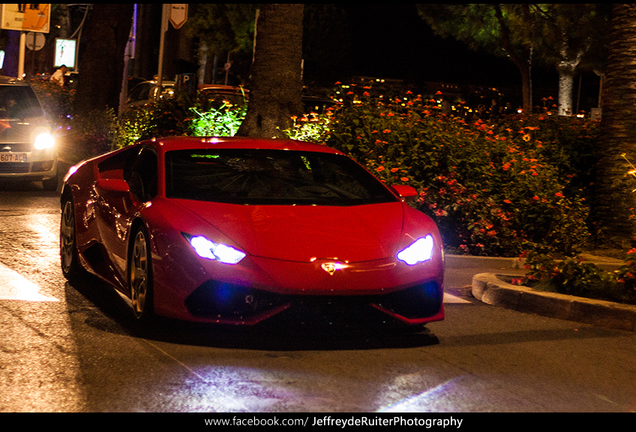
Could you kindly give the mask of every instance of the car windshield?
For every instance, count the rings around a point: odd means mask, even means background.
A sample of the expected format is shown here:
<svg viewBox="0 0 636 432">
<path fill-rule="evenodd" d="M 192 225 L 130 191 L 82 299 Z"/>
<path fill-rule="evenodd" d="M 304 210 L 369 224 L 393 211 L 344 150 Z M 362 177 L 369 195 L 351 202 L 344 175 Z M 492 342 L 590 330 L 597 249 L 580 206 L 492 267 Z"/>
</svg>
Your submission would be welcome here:
<svg viewBox="0 0 636 432">
<path fill-rule="evenodd" d="M 27 86 L 0 86 L 0 119 L 4 120 L 17 119 L 22 119 L 35 117 L 39 117 L 44 115 L 40 104 L 32 89 Z"/>
<path fill-rule="evenodd" d="M 247 204 L 328 205 L 345 206 L 398 201 L 396 197 L 392 194 L 372 175 L 346 156 L 326 153 L 279 150 L 211 149 L 170 151 L 165 154 L 166 192 L 167 197 L 229 203 Z"/>
</svg>

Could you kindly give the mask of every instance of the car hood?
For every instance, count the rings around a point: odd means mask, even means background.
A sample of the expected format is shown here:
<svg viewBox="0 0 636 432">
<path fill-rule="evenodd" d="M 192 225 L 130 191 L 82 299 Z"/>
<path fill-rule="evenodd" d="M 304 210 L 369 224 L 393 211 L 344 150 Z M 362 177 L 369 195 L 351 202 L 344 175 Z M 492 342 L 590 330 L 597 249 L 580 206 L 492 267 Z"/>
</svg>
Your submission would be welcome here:
<svg viewBox="0 0 636 432">
<path fill-rule="evenodd" d="M 404 216 L 404 204 L 400 202 L 345 207 L 329 206 L 240 205 L 179 200 L 181 205 L 204 220 L 230 239 L 246 252 L 255 256 L 292 261 L 309 262 L 318 259 L 337 259 L 349 262 L 358 262 L 385 258 L 394 255 L 402 232 Z"/>
</svg>

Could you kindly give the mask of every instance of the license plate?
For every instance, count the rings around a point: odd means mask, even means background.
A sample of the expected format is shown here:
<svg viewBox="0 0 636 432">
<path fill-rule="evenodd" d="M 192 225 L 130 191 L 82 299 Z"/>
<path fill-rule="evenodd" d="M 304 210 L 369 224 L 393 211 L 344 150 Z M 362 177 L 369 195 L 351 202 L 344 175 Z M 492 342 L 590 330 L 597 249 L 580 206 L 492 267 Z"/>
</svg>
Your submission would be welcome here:
<svg viewBox="0 0 636 432">
<path fill-rule="evenodd" d="M 0 153 L 0 162 L 27 162 L 27 153 Z"/>
</svg>

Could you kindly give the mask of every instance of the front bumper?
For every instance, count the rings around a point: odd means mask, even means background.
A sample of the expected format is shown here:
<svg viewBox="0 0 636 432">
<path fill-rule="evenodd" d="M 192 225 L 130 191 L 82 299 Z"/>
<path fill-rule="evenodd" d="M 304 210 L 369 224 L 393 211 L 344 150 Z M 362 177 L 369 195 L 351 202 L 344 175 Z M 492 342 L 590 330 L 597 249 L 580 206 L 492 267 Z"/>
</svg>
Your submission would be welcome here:
<svg viewBox="0 0 636 432">
<path fill-rule="evenodd" d="M 19 162 L 0 162 L 0 179 L 4 180 L 8 179 L 37 181 L 52 178 L 57 176 L 58 168 L 58 162 L 56 158 L 49 156 L 48 158 L 33 160 L 35 161 Z"/>
<path fill-rule="evenodd" d="M 384 321 L 410 326 L 444 319 L 443 296 L 443 258 L 438 254 L 429 262 L 408 266 L 394 258 L 351 264 L 330 274 L 325 268 L 323 262 L 302 263 L 251 257 L 234 266 L 197 258 L 187 249 L 175 248 L 152 263 L 155 270 L 155 310 L 160 315 L 192 321 L 242 325 L 252 325 L 274 318 L 288 318 L 297 323 L 323 322 L 327 323 L 344 322 L 366 326 L 373 322 Z"/>
<path fill-rule="evenodd" d="M 265 320 L 275 319 L 293 324 L 306 325 L 362 327 L 376 326 L 404 326 L 419 325 L 434 321 L 442 320 L 444 316 L 442 287 L 434 280 L 385 294 L 350 296 L 319 295 L 315 296 L 280 294 L 210 280 L 198 287 L 184 302 L 188 312 L 198 319 L 224 324 L 253 325 Z"/>
</svg>

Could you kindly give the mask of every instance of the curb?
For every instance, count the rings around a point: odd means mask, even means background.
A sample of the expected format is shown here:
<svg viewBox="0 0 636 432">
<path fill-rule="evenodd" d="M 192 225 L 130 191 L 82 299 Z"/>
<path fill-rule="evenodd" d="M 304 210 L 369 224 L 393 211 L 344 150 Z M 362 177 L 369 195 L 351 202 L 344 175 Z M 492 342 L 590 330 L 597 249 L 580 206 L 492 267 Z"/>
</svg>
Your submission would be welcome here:
<svg viewBox="0 0 636 432">
<path fill-rule="evenodd" d="M 521 258 L 489 257 L 466 255 L 459 255 L 445 254 L 444 261 L 446 267 L 451 268 L 473 267 L 511 269 L 523 269 L 524 267 L 525 259 Z"/>
<path fill-rule="evenodd" d="M 493 273 L 481 273 L 474 275 L 472 283 L 472 293 L 475 298 L 487 304 L 511 309 L 519 312 L 530 313 L 607 328 L 636 332 L 636 306 L 566 295 L 555 293 L 535 291 L 529 288 L 506 283 Z"/>
<path fill-rule="evenodd" d="M 489 268 L 512 269 L 524 269 L 525 262 L 525 258 L 486 257 L 465 255 L 459 255 L 445 254 L 445 266 L 449 268 L 474 267 Z M 582 254 L 584 261 L 593 263 L 600 268 L 607 271 L 612 271 L 616 270 L 622 265 L 623 261 L 616 259 Z"/>
</svg>

